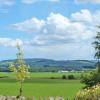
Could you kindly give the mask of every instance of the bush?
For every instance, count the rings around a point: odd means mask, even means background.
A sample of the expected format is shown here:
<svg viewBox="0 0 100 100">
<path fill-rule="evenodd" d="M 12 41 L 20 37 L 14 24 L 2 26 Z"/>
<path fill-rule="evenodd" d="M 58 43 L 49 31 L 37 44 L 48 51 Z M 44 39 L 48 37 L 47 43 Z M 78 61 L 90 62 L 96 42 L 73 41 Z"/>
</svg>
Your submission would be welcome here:
<svg viewBox="0 0 100 100">
<path fill-rule="evenodd" d="M 66 75 L 64 75 L 63 74 L 62 79 L 67 79 Z"/>
<path fill-rule="evenodd" d="M 73 75 L 68 75 L 68 79 L 75 79 L 75 76 Z"/>
<path fill-rule="evenodd" d="M 76 95 L 76 96 L 74 100 L 99 100 L 100 98 L 100 84 L 96 85 L 90 88 L 79 91 Z"/>
<path fill-rule="evenodd" d="M 83 84 L 84 82 L 86 86 L 85 87 L 85 88 L 94 86 L 95 85 L 100 83 L 100 73 L 95 72 L 91 72 L 82 76 L 81 81 Z"/>
<path fill-rule="evenodd" d="M 50 77 L 50 79 L 57 79 L 54 77 Z"/>
</svg>

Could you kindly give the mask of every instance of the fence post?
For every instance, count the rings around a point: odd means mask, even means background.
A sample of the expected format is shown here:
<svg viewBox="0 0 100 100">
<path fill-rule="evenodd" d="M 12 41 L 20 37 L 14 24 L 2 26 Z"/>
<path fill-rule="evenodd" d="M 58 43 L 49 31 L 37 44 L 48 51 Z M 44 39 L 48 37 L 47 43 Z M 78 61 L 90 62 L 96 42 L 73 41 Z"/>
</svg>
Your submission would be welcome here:
<svg viewBox="0 0 100 100">
<path fill-rule="evenodd" d="M 12 100 L 16 100 L 16 96 L 12 96 Z"/>
<path fill-rule="evenodd" d="M 32 100 L 35 100 L 34 96 L 33 98 L 32 96 Z"/>
<path fill-rule="evenodd" d="M 55 100 L 64 100 L 64 98 L 60 97 L 56 97 Z"/>
<path fill-rule="evenodd" d="M 39 97 L 39 100 L 43 100 L 43 98 L 41 97 Z"/>
<path fill-rule="evenodd" d="M 0 96 L 0 100 L 6 100 L 6 97 L 4 96 Z"/>
<path fill-rule="evenodd" d="M 48 100 L 54 100 L 54 97 L 49 97 Z"/>
<path fill-rule="evenodd" d="M 21 96 L 18 100 L 26 100 L 26 98 Z"/>
<path fill-rule="evenodd" d="M 35 100 L 35 98 L 33 97 L 27 97 L 29 98 L 25 97 L 21 96 L 21 97 L 17 99 L 16 96 L 0 96 L 0 100 Z M 39 97 L 39 99 L 37 100 L 64 100 L 64 98 L 59 96 L 58 96 L 55 98 L 51 96 L 52 97 L 42 98 L 44 97 Z M 66 100 L 69 100 L 67 97 Z M 73 100 L 75 100 L 74 98 Z"/>
<path fill-rule="evenodd" d="M 34 97 L 27 97 L 26 100 L 35 100 Z"/>
</svg>

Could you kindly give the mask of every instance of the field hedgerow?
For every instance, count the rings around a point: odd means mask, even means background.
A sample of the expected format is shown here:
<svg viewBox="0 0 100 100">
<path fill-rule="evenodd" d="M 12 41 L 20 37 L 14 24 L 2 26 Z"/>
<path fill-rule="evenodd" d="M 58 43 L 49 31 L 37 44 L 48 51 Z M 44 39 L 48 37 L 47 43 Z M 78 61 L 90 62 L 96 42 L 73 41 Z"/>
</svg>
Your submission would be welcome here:
<svg viewBox="0 0 100 100">
<path fill-rule="evenodd" d="M 80 91 L 76 94 L 75 100 L 100 100 L 100 84 L 99 84 L 97 85 L 96 85 L 90 88 L 84 89 Z"/>
</svg>

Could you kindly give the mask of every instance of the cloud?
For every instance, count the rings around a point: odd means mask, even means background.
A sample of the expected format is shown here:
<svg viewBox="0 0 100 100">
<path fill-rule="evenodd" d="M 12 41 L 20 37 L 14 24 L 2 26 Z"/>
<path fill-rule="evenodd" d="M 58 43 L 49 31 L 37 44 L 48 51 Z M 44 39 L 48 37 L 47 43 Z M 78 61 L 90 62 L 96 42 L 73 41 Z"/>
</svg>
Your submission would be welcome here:
<svg viewBox="0 0 100 100">
<path fill-rule="evenodd" d="M 19 39 L 15 39 L 14 41 L 14 39 L 6 38 L 0 38 L 0 45 L 3 46 L 9 46 L 14 47 L 18 44 L 17 43 L 20 45 L 23 45 L 23 41 Z"/>
<path fill-rule="evenodd" d="M 100 4 L 100 0 L 75 0 L 76 3 L 93 3 Z"/>
<path fill-rule="evenodd" d="M 0 0 L 0 14 L 5 14 L 9 13 L 9 8 L 13 6 L 16 2 L 15 1 L 17 0 Z"/>
<path fill-rule="evenodd" d="M 28 40 L 14 39 L 16 40 L 9 38 L 0 38 L 0 45 L 9 46 L 15 47 L 18 41 L 22 45 L 24 45 L 25 51 L 28 56 L 32 57 L 33 54 L 35 58 L 36 57 L 56 59 L 93 59 L 94 49 L 93 49 L 91 44 L 94 40 L 93 39 L 96 34 L 96 29 L 94 28 L 100 21 L 99 22 L 100 15 L 100 11 L 97 11 L 93 12 L 93 13 L 86 9 L 82 9 L 82 10 L 73 13 L 68 17 L 61 15 L 63 14 L 57 13 L 50 13 L 50 14 L 47 18 L 43 19 L 39 19 L 34 17 L 30 19 L 28 19 L 22 22 L 14 23 L 16 24 L 11 24 L 11 28 L 16 30 L 19 31 L 25 32 L 24 34 L 26 35 L 27 33 L 30 34 L 31 38 L 26 39 Z M 81 52 L 83 53 L 78 53 Z"/>
<path fill-rule="evenodd" d="M 92 22 L 93 21 L 93 17 L 90 12 L 89 10 L 85 9 L 83 10 L 82 10 L 79 12 L 74 13 L 70 16 L 76 21 L 88 22 Z"/>
<path fill-rule="evenodd" d="M 60 59 L 65 60 L 63 59 L 68 60 L 76 59 L 74 60 L 79 59 L 93 59 L 94 55 L 92 54 L 94 54 L 94 50 L 92 46 L 87 44 L 80 44 L 82 45 L 78 44 L 65 44 L 61 45 L 47 46 L 40 46 L 42 47 L 38 46 L 37 47 L 33 46 L 28 46 L 28 48 L 26 47 L 24 48 L 25 52 L 26 52 L 28 53 L 28 57 L 32 57 L 33 54 L 34 56 L 34 58 L 44 58 L 55 59 L 60 60 L 58 59 L 62 60 Z"/>
<path fill-rule="evenodd" d="M 100 19 L 99 21 L 100 15 L 100 11 L 96 11 L 93 15 L 89 10 L 86 9 L 81 10 L 80 12 L 76 12 L 72 14 L 71 15 L 72 20 L 78 22 L 83 22 L 87 24 L 93 24 L 91 25 L 95 24 L 93 25 L 100 24 Z"/>
<path fill-rule="evenodd" d="M 33 4 L 39 2 L 52 2 L 56 3 L 60 1 L 61 0 L 22 0 L 22 3 L 27 4 Z"/>
<path fill-rule="evenodd" d="M 15 0 L 0 0 L 0 6 L 11 6 L 15 4 Z"/>
<path fill-rule="evenodd" d="M 96 34 L 93 33 L 95 33 L 94 24 L 95 22 L 95 26 L 99 21 L 98 20 L 100 17 L 100 12 L 98 11 L 92 14 L 89 10 L 85 9 L 78 12 L 76 12 L 72 14 L 70 18 L 64 16 L 58 13 L 51 13 L 45 20 L 41 20 L 33 17 L 33 18 L 20 23 L 12 24 L 12 28 L 17 30 L 32 33 L 30 34 L 34 36 L 28 41 L 23 42 L 27 45 L 40 46 L 57 45 L 63 44 L 74 43 L 84 43 L 88 42 L 90 43 Z"/>
<path fill-rule="evenodd" d="M 60 1 L 61 0 L 20 0 L 21 3 L 26 4 L 33 4 L 39 2 L 52 2 L 56 3 Z M 0 7 L 2 7 L 7 6 L 5 7 L 13 6 L 16 2 L 16 0 L 0 0 Z"/>
<path fill-rule="evenodd" d="M 12 27 L 20 31 L 33 32 L 37 33 L 40 32 L 40 31 L 44 25 L 46 23 L 42 20 L 38 20 L 37 18 L 32 18 L 32 19 L 24 21 L 24 22 L 16 24 L 11 25 L 11 27 Z"/>
</svg>

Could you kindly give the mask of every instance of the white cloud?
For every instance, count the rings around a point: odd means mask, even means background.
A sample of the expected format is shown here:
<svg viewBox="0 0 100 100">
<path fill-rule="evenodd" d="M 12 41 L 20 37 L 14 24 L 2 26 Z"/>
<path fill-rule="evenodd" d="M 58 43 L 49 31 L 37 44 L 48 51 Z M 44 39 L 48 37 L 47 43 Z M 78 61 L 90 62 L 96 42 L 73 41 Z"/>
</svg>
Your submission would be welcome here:
<svg viewBox="0 0 100 100">
<path fill-rule="evenodd" d="M 97 11 L 93 16 L 93 18 L 94 22 L 100 24 L 100 11 Z"/>
<path fill-rule="evenodd" d="M 25 41 L 25 44 L 30 45 L 38 46 L 49 45 L 55 45 L 71 43 L 77 43 L 91 41 L 89 42 L 93 41 L 91 40 L 95 35 L 95 31 L 92 25 L 95 23 L 97 23 L 99 18 L 100 18 L 100 13 L 99 11 L 93 14 L 88 10 L 84 9 L 86 10 L 80 10 L 82 11 L 78 12 L 72 14 L 70 19 L 58 13 L 52 13 L 45 19 L 47 20 L 40 20 L 36 18 L 33 18 L 26 21 L 20 23 L 14 24 L 12 26 L 14 29 L 22 31 L 29 32 L 32 34 L 33 34 L 33 38 L 31 40 L 27 41 Z"/>
<path fill-rule="evenodd" d="M 100 24 L 100 19 L 99 21 L 100 15 L 100 11 L 93 12 L 95 13 L 93 15 L 89 10 L 85 9 L 81 10 L 80 12 L 76 12 L 71 15 L 72 20 L 78 22 L 82 22 L 88 24 L 92 24 L 93 25 L 94 24 L 95 25 Z M 90 26 L 91 26 L 92 25 L 90 25 Z"/>
<path fill-rule="evenodd" d="M 10 8 L 9 10 L 9 8 L 13 6 L 16 2 L 15 1 L 17 0 L 0 0 L 0 14 L 5 14 L 9 13 Z"/>
<path fill-rule="evenodd" d="M 22 0 L 22 3 L 27 4 L 32 4 L 37 2 L 37 0 Z"/>
<path fill-rule="evenodd" d="M 60 1 L 61 0 L 22 0 L 22 3 L 27 4 L 33 4 L 39 2 L 52 2 L 56 3 Z"/>
<path fill-rule="evenodd" d="M 20 45 L 23 45 L 23 41 L 19 39 L 15 39 L 14 41 L 14 39 L 6 38 L 0 38 L 0 45 L 5 46 L 9 46 L 14 47 L 18 44 L 17 43 Z"/>
<path fill-rule="evenodd" d="M 79 12 L 74 13 L 70 16 L 72 16 L 72 20 L 73 19 L 76 21 L 88 22 L 92 22 L 93 21 L 93 17 L 90 12 L 89 10 L 85 9 L 83 10 L 82 10 Z"/>
<path fill-rule="evenodd" d="M 42 20 L 38 20 L 37 18 L 32 18 L 32 19 L 24 21 L 24 22 L 16 24 L 11 25 L 11 27 L 13 27 L 18 30 L 20 31 L 33 32 L 38 33 L 44 25 L 46 23 Z"/>
<path fill-rule="evenodd" d="M 7 38 L 0 38 L 0 45 L 9 46 L 16 46 L 16 44 L 19 40 L 20 42 L 20 44 L 24 45 L 26 52 L 27 50 L 27 55 L 32 57 L 33 54 L 35 58 L 36 57 L 56 59 L 93 59 L 94 49 L 93 49 L 91 44 L 94 40 L 93 39 L 96 34 L 96 30 L 93 28 L 99 22 L 100 15 L 100 11 L 97 11 L 92 13 L 88 10 L 86 9 L 84 9 L 78 12 L 74 12 L 69 18 L 58 13 L 52 13 L 45 19 L 41 20 L 33 17 L 32 19 L 26 20 L 23 22 L 12 24 L 11 27 L 19 31 L 29 32 L 32 37 L 26 40 L 27 41 L 23 40 L 17 39 L 16 40 Z M 28 45 L 28 50 L 27 48 Z M 83 52 L 81 53 L 78 52 Z"/>
<path fill-rule="evenodd" d="M 52 2 L 56 3 L 60 1 L 61 0 L 20 0 L 21 3 L 26 4 L 33 4 L 39 2 Z M 14 5 L 15 4 L 17 0 L 0 0 L 0 7 L 9 6 L 7 7 Z"/>
<path fill-rule="evenodd" d="M 76 59 L 74 60 L 79 59 L 93 59 L 94 55 L 94 50 L 91 45 L 90 43 L 90 45 L 86 44 L 80 44 L 82 45 L 78 44 L 73 45 L 75 44 L 63 44 L 65 45 L 60 45 L 48 46 L 36 47 L 28 46 L 28 50 L 26 46 L 24 49 L 26 53 L 27 52 L 28 57 L 33 57 L 34 55 L 34 58 L 46 58 L 53 59 L 62 60 L 60 59 L 65 60 L 63 59 L 68 60 Z"/>
<path fill-rule="evenodd" d="M 0 0 L 0 6 L 11 6 L 15 4 L 15 0 Z"/>
<path fill-rule="evenodd" d="M 100 4 L 100 0 L 75 0 L 76 3 L 93 3 Z"/>
</svg>

